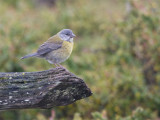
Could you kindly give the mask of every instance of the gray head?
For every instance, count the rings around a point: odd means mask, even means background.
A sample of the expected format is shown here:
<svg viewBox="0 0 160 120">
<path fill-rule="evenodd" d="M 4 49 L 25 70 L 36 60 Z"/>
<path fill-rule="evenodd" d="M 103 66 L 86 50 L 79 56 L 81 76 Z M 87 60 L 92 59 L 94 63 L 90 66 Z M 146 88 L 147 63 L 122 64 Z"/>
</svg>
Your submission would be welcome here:
<svg viewBox="0 0 160 120">
<path fill-rule="evenodd" d="M 73 39 L 75 36 L 75 34 L 71 31 L 73 30 L 68 29 L 64 29 L 60 31 L 59 34 L 60 38 L 66 41 L 70 41 L 69 42 L 73 41 Z"/>
</svg>

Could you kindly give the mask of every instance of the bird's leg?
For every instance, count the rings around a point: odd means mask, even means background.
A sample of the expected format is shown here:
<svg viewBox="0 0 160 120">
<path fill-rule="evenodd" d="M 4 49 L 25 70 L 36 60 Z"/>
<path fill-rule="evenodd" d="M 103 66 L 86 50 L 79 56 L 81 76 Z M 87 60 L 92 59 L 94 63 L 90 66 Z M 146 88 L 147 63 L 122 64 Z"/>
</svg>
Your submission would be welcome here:
<svg viewBox="0 0 160 120">
<path fill-rule="evenodd" d="M 64 68 L 62 65 L 58 64 L 59 67 Z"/>
<path fill-rule="evenodd" d="M 53 64 L 57 67 L 59 66 L 57 64 Z"/>
<path fill-rule="evenodd" d="M 61 64 L 57 64 L 60 65 L 58 66 L 66 70 Z"/>
<path fill-rule="evenodd" d="M 62 65 L 58 64 L 54 64 L 58 70 L 58 68 L 62 68 L 65 69 Z"/>
</svg>

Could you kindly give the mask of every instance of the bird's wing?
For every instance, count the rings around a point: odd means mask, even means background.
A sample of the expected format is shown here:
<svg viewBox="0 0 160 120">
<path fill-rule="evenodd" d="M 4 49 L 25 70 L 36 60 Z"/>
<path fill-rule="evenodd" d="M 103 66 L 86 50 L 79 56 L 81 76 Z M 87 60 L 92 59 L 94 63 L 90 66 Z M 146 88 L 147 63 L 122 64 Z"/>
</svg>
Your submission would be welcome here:
<svg viewBox="0 0 160 120">
<path fill-rule="evenodd" d="M 54 36 L 50 38 L 44 43 L 39 47 L 38 52 L 37 50 L 38 55 L 43 55 L 55 50 L 56 50 L 62 47 L 62 45 L 63 41 L 58 37 L 56 36 Z"/>
</svg>

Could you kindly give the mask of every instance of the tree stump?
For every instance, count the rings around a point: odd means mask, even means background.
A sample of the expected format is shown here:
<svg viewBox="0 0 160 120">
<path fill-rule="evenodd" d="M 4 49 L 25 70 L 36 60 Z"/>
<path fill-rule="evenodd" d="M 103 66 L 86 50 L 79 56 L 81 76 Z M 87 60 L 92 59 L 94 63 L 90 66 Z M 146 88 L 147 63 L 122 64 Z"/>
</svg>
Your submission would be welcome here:
<svg viewBox="0 0 160 120">
<path fill-rule="evenodd" d="M 74 102 L 83 98 L 91 96 L 92 94 L 91 90 L 88 88 L 84 81 L 68 71 L 62 68 L 53 68 L 55 69 L 50 69 L 45 71 L 35 72 L 16 72 L 4 73 L 0 73 L 0 110 L 15 109 L 39 108 L 48 109 L 46 108 L 51 108 L 55 106 L 62 106 L 70 104 Z"/>
</svg>

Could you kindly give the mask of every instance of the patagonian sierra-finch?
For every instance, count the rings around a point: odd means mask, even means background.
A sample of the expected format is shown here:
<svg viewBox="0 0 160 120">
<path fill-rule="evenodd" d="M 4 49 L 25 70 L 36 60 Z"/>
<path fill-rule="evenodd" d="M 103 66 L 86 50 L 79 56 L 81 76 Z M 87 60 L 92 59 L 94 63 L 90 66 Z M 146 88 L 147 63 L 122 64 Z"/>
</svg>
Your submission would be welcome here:
<svg viewBox="0 0 160 120">
<path fill-rule="evenodd" d="M 62 30 L 55 35 L 51 37 L 38 48 L 37 52 L 30 54 L 27 55 L 21 58 L 22 59 L 28 58 L 31 57 L 35 57 L 42 58 L 46 59 L 49 63 L 54 64 L 57 66 L 58 65 L 62 66 L 59 64 L 61 63 L 68 59 L 72 51 L 73 47 L 73 39 L 75 36 L 75 34 L 73 34 L 72 30 L 68 29 L 64 29 Z"/>
</svg>

